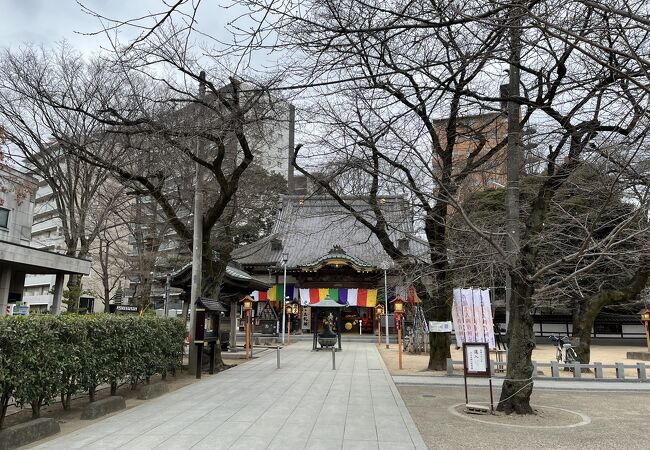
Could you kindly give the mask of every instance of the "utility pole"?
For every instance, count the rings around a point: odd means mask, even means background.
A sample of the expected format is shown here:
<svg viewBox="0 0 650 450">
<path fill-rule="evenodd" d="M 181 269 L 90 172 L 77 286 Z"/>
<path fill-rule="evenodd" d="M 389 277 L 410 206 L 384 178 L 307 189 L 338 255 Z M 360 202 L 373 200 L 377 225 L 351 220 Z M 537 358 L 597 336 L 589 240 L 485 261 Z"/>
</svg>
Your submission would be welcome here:
<svg viewBox="0 0 650 450">
<path fill-rule="evenodd" d="M 522 161 L 521 146 L 520 105 L 512 99 L 520 96 L 520 72 L 518 67 L 521 57 L 521 13 L 519 9 L 519 1 L 515 0 L 510 12 L 511 16 L 509 34 L 511 48 L 509 63 L 509 76 L 507 110 L 508 134 L 506 159 L 507 169 L 506 201 L 507 219 L 507 230 L 508 236 L 506 243 L 509 267 L 516 263 L 516 253 L 519 247 L 519 203 L 520 198 L 519 183 Z M 506 327 L 509 331 L 510 314 L 512 306 L 512 281 L 510 275 L 510 269 L 508 269 L 506 280 Z"/>
<path fill-rule="evenodd" d="M 388 260 L 384 260 L 381 265 L 381 267 L 384 271 L 384 292 L 385 314 L 385 328 L 386 326 L 385 341 L 386 349 L 389 349 L 389 328 L 388 311 L 389 313 L 388 305 L 388 301 L 387 278 L 387 270 L 392 266 Z M 380 325 L 381 328 L 381 322 Z"/>
<path fill-rule="evenodd" d="M 169 308 L 170 292 L 170 288 L 171 274 L 168 273 L 166 277 L 165 292 L 164 311 L 164 315 L 166 318 L 169 314 Z"/>
<path fill-rule="evenodd" d="M 287 273 L 288 253 L 282 253 L 284 274 L 283 281 L 283 297 L 281 305 L 282 305 L 282 327 L 281 340 L 283 346 L 285 343 L 285 338 L 286 316 L 287 284 Z"/>
<path fill-rule="evenodd" d="M 190 306 L 190 333 L 189 356 L 188 372 L 193 375 L 196 375 L 196 369 L 197 349 L 195 345 L 196 311 L 196 303 L 201 295 L 202 275 L 203 214 L 202 216 L 203 203 L 202 176 L 201 165 L 197 162 L 195 166 L 195 187 L 194 202 L 193 235 L 192 274 L 191 283 Z M 199 90 L 198 95 L 201 100 L 205 97 L 205 72 L 201 71 L 199 77 Z M 201 152 L 202 144 L 200 138 L 196 137 L 196 150 L 197 158 L 201 158 Z"/>
</svg>

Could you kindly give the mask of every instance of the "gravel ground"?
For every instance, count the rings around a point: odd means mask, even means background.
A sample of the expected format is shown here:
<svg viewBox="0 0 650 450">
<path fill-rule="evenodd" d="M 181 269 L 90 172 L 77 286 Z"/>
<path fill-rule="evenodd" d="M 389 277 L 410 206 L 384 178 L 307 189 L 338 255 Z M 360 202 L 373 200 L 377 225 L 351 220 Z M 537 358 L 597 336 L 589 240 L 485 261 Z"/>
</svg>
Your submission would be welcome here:
<svg viewBox="0 0 650 450">
<path fill-rule="evenodd" d="M 428 360 L 428 355 L 403 353 L 403 370 L 398 369 L 398 352 L 396 344 L 391 344 L 390 349 L 386 349 L 382 343 L 378 348 L 387 367 L 392 375 L 446 376 L 446 371 L 434 372 L 427 370 Z M 640 361 L 650 366 L 649 361 L 626 359 L 626 353 L 632 351 L 644 351 L 646 347 L 630 346 L 610 346 L 592 345 L 591 350 L 591 361 L 606 364 L 621 362 L 627 365 L 633 365 Z M 539 362 L 547 363 L 555 360 L 555 347 L 549 344 L 538 344 L 533 352 L 532 359 Z M 457 361 L 462 361 L 462 351 L 451 345 L 452 360 Z M 616 378 L 615 369 L 604 369 L 605 378 Z M 626 378 L 636 378 L 636 369 L 625 369 Z M 572 378 L 574 373 L 564 370 L 560 375 L 561 377 Z M 455 369 L 454 373 L 462 376 L 462 368 L 459 364 Z M 548 367 L 540 368 L 547 377 L 550 373 Z M 649 374 L 650 376 L 650 367 L 647 368 Z M 589 378 L 589 374 L 584 377 Z"/>
<path fill-rule="evenodd" d="M 542 414 L 533 417 L 470 415 L 462 413 L 465 400 L 462 386 L 398 386 L 399 391 L 424 440 L 430 449 L 588 449 L 648 449 L 646 433 L 650 409 L 647 393 L 595 391 L 559 391 L 536 389 L 533 394 L 533 403 Z M 469 403 L 489 403 L 489 391 L 484 388 L 469 388 Z M 498 398 L 499 392 L 495 389 L 494 396 Z"/>
</svg>

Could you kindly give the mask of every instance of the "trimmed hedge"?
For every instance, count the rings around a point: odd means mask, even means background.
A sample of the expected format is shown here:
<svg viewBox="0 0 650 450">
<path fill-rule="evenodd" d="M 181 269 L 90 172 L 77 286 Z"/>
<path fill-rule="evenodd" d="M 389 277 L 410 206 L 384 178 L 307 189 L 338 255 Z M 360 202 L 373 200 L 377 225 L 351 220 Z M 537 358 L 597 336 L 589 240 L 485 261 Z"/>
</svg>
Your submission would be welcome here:
<svg viewBox="0 0 650 450">
<path fill-rule="evenodd" d="M 110 383 L 113 394 L 118 383 L 125 381 L 135 385 L 158 373 L 164 376 L 170 371 L 174 371 L 180 365 L 185 333 L 184 323 L 177 319 L 152 316 L 122 316 L 102 314 L 98 315 L 61 315 L 57 316 L 41 315 L 0 317 L 0 429 L 4 418 L 9 399 L 13 397 L 19 406 L 31 405 L 33 418 L 39 417 L 41 406 L 60 395 L 64 408 L 68 409 L 71 396 L 87 390 L 93 402 L 95 389 L 101 384 Z"/>
</svg>

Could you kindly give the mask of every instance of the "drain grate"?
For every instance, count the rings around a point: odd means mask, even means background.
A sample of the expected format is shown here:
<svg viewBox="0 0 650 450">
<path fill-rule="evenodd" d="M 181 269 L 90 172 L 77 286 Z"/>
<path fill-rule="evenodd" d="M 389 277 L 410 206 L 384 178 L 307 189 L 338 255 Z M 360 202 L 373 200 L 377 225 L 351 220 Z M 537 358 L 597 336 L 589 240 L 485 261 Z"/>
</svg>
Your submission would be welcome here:
<svg viewBox="0 0 650 450">
<path fill-rule="evenodd" d="M 427 398 L 434 398 L 437 396 L 430 394 L 422 394 L 422 397 Z"/>
</svg>

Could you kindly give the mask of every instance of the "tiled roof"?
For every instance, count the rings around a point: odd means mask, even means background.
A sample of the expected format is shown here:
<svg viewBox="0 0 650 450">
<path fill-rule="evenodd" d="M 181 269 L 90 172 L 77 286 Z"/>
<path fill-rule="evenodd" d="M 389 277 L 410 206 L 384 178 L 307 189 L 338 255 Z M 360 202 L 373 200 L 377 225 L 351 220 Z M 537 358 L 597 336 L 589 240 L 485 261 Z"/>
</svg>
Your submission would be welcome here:
<svg viewBox="0 0 650 450">
<path fill-rule="evenodd" d="M 199 300 L 199 304 L 204 305 L 205 309 L 211 312 L 221 313 L 222 312 L 228 312 L 229 309 L 224 306 L 223 303 L 218 300 L 206 298 L 201 297 Z"/>
<path fill-rule="evenodd" d="M 348 262 L 360 269 L 368 268 L 372 268 L 372 265 L 368 264 L 364 261 L 356 257 L 348 255 L 339 245 L 335 245 L 329 252 L 306 266 L 316 269 L 318 269 L 320 266 L 328 261 L 335 260 L 339 260 Z"/>
<path fill-rule="evenodd" d="M 295 268 L 312 264 L 327 254 L 336 246 L 340 246 L 347 256 L 379 268 L 383 261 L 390 259 L 375 236 L 332 198 L 328 196 L 316 196 L 308 198 L 293 195 L 282 197 L 281 207 L 273 227 L 271 235 L 258 241 L 233 251 L 233 259 L 244 265 L 282 266 L 282 253 L 288 253 L 287 267 Z M 391 240 L 397 245 L 399 239 L 407 239 L 409 243 L 409 254 L 420 259 L 428 253 L 428 247 L 425 242 L 413 236 L 412 213 L 407 201 L 400 197 L 386 197 L 381 206 L 389 225 Z M 374 223 L 372 211 L 367 202 L 359 197 L 349 197 L 347 201 Z"/>
<path fill-rule="evenodd" d="M 235 267 L 235 263 L 228 263 L 224 279 L 224 282 L 241 285 L 247 285 L 251 287 L 251 290 L 262 289 L 268 289 L 269 285 L 265 282 L 258 279 L 252 276 L 243 270 Z M 174 272 L 170 273 L 172 286 L 179 286 L 187 282 L 187 281 L 191 276 L 191 271 L 192 263 L 190 262 Z M 161 276 L 160 280 L 165 280 Z"/>
<path fill-rule="evenodd" d="M 347 304 L 341 304 L 327 296 L 327 297 L 323 299 L 316 303 L 310 304 L 309 306 L 313 308 L 343 308 L 347 306 Z"/>
</svg>

